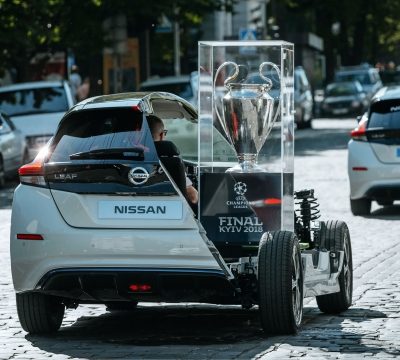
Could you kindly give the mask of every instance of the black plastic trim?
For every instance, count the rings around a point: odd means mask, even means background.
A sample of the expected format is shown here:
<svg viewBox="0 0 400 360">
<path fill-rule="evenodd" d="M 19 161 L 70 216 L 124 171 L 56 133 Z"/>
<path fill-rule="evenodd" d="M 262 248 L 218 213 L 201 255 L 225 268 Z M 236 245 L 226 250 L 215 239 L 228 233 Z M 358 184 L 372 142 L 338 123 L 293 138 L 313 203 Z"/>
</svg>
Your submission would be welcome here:
<svg viewBox="0 0 400 360">
<path fill-rule="evenodd" d="M 365 197 L 374 200 L 400 200 L 400 184 L 393 184 L 389 185 L 377 185 L 370 188 L 366 193 Z"/>
<path fill-rule="evenodd" d="M 104 273 L 127 273 L 131 272 L 144 273 L 146 272 L 151 273 L 161 273 L 168 274 L 166 273 L 175 274 L 194 274 L 213 275 L 221 277 L 226 278 L 225 273 L 221 270 L 208 269 L 174 268 L 138 268 L 134 267 L 130 268 L 125 267 L 121 267 L 116 268 L 112 267 L 79 267 L 75 268 L 67 268 L 55 269 L 51 270 L 44 275 L 39 281 L 35 288 L 38 289 L 42 288 L 49 279 L 54 276 L 60 274 L 69 274 L 77 273 L 81 274 Z"/>
</svg>

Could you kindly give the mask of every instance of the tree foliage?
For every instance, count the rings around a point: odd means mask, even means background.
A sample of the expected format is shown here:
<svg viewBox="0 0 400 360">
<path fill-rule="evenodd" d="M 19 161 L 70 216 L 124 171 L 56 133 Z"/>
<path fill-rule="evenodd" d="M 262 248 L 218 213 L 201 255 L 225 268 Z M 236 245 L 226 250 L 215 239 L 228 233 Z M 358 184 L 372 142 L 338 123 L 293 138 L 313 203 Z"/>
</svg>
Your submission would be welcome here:
<svg viewBox="0 0 400 360">
<path fill-rule="evenodd" d="M 175 14 L 174 9 L 179 8 L 179 21 L 184 24 L 189 23 L 195 24 L 201 22 L 204 15 L 223 6 L 231 6 L 231 0 L 176 0 L 172 1 L 164 0 L 153 1 L 143 0 L 0 0 L 0 71 L 9 68 L 16 68 L 21 77 L 32 55 L 40 51 L 63 49 L 71 49 L 74 53 L 84 54 L 89 57 L 95 54 L 100 54 L 107 38 L 102 26 L 105 19 L 115 15 L 122 14 L 126 15 L 130 28 L 137 32 L 153 28 L 162 13 L 172 18 Z"/>
<path fill-rule="evenodd" d="M 34 54 L 40 51 L 70 49 L 76 54 L 90 58 L 99 55 L 107 40 L 102 26 L 105 19 L 120 14 L 126 15 L 130 32 L 139 35 L 147 29 L 154 29 L 162 13 L 171 20 L 178 19 L 184 34 L 182 45 L 188 49 L 195 38 L 187 35 L 189 29 L 202 24 L 205 15 L 223 7 L 229 11 L 238 0 L 159 0 L 155 1 L 141 0 L 0 0 L 0 69 L 16 68 L 21 80 L 29 61 Z M 339 56 L 343 65 L 392 60 L 400 62 L 399 42 L 400 38 L 400 1 L 382 0 L 271 0 L 270 4 L 275 10 L 273 15 L 280 28 L 292 32 L 313 32 L 323 38 L 328 66 Z M 159 46 L 166 58 L 171 57 L 171 46 L 166 42 Z M 340 24 L 340 32 L 335 34 L 331 31 L 334 23 Z"/>
<path fill-rule="evenodd" d="M 287 0 L 286 5 L 291 13 L 298 13 L 304 19 L 300 22 L 303 31 L 312 31 L 324 39 L 327 58 L 331 61 L 335 54 L 339 55 L 343 65 L 352 65 L 364 62 L 374 63 L 378 61 L 399 60 L 400 50 L 399 46 L 400 34 L 400 2 L 389 0 L 305 0 Z M 336 22 L 340 27 L 338 34 L 332 31 L 332 27 Z"/>
</svg>

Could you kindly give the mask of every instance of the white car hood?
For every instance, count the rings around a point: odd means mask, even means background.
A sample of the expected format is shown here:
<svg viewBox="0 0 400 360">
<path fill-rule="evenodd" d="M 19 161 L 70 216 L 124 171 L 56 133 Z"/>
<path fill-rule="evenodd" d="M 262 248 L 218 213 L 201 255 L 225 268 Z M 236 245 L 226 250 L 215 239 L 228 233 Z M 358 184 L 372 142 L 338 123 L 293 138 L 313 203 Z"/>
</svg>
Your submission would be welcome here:
<svg viewBox="0 0 400 360">
<path fill-rule="evenodd" d="M 46 113 L 26 115 L 16 116 L 12 116 L 11 118 L 17 128 L 22 132 L 24 136 L 39 135 L 53 135 L 55 132 L 59 123 L 65 112 L 57 112 L 53 113 Z"/>
</svg>

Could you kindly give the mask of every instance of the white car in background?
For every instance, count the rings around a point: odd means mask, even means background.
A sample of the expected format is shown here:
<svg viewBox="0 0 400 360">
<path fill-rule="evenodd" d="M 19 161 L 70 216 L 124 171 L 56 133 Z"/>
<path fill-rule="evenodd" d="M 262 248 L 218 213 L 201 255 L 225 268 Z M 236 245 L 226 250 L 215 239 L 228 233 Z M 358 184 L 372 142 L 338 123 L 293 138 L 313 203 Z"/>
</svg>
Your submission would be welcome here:
<svg viewBox="0 0 400 360">
<path fill-rule="evenodd" d="M 369 215 L 371 208 L 371 202 L 375 201 L 382 206 L 392 205 L 395 200 L 400 200 L 400 86 L 383 88 L 373 97 L 368 112 L 361 117 L 358 127 L 351 132 L 351 139 L 348 145 L 348 171 L 350 183 L 350 200 L 351 210 L 354 215 Z"/>
<path fill-rule="evenodd" d="M 199 72 L 195 71 L 188 75 L 171 76 L 159 77 L 158 76 L 149 78 L 140 85 L 139 91 L 152 92 L 167 92 L 172 93 L 181 97 L 191 103 L 192 105 L 197 106 L 198 100 L 198 85 L 197 87 L 198 79 L 198 73 Z"/>
<path fill-rule="evenodd" d="M 22 165 L 24 156 L 26 152 L 26 144 L 25 139 L 21 132 L 17 129 L 9 117 L 4 113 L 0 112 L 0 187 L 4 186 L 6 177 L 14 177 L 18 174 L 17 170 Z"/>
<path fill-rule="evenodd" d="M 31 161 L 53 135 L 63 115 L 73 106 L 74 102 L 69 85 L 66 81 L 42 81 L 38 82 L 18 83 L 2 87 L 0 87 L 0 110 L 9 115 L 17 128 L 21 130 L 26 139 L 28 149 L 24 162 Z"/>
</svg>

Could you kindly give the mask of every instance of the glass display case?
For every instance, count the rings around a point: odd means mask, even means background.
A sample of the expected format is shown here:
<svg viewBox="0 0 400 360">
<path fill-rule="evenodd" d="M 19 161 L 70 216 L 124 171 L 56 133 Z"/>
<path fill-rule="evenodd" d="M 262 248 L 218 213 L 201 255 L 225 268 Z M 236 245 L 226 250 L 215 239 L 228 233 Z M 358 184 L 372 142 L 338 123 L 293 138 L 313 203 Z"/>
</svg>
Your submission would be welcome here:
<svg viewBox="0 0 400 360">
<path fill-rule="evenodd" d="M 199 164 L 199 218 L 206 231 L 208 236 L 225 256 L 233 255 L 245 248 L 256 248 L 263 233 L 267 231 L 282 230 L 294 230 L 293 172 L 294 164 L 294 90 L 293 86 L 294 56 L 293 44 L 281 41 L 225 41 L 221 42 L 199 42 Z"/>
</svg>

